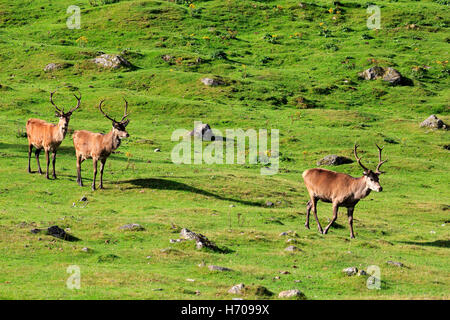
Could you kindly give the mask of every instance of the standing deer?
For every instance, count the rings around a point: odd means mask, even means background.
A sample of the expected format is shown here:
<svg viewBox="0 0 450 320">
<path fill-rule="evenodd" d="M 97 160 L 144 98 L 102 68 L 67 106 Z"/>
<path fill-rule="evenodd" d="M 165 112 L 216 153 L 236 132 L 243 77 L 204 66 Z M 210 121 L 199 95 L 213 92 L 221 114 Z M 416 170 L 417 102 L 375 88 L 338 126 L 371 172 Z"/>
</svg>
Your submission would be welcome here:
<svg viewBox="0 0 450 320">
<path fill-rule="evenodd" d="M 49 179 L 49 153 L 52 152 L 53 179 L 56 179 L 55 167 L 56 157 L 56 152 L 67 132 L 70 119 L 73 112 L 80 107 L 81 101 L 81 93 L 79 98 L 74 93 L 74 95 L 77 100 L 77 105 L 67 113 L 65 113 L 63 108 L 61 109 L 57 107 L 53 101 L 53 96 L 56 91 L 50 93 L 50 101 L 56 110 L 56 116 L 59 117 L 59 121 L 57 125 L 38 119 L 30 119 L 27 121 L 26 128 L 28 140 L 28 172 L 31 173 L 31 168 L 30 163 L 33 146 L 36 148 L 35 153 L 39 173 L 42 174 L 42 172 L 39 161 L 39 154 L 43 148 L 45 151 L 47 166 L 46 178 Z"/>
<path fill-rule="evenodd" d="M 350 237 L 354 239 L 353 222 L 353 214 L 355 205 L 362 199 L 369 195 L 372 190 L 378 192 L 382 191 L 379 181 L 379 176 L 382 172 L 379 170 L 382 164 L 388 160 L 381 161 L 381 155 L 382 149 L 377 144 L 379 158 L 379 162 L 375 171 L 370 170 L 361 163 L 361 159 L 357 154 L 357 146 L 355 143 L 354 150 L 354 154 L 358 163 L 364 170 L 362 177 L 356 178 L 346 174 L 319 168 L 311 169 L 304 171 L 302 175 L 310 197 L 307 207 L 305 227 L 309 229 L 309 215 L 312 208 L 314 215 L 320 233 L 326 234 L 331 225 L 336 221 L 339 207 L 346 207 L 350 229 Z M 333 216 L 331 220 L 323 231 L 317 216 L 317 205 L 318 199 L 329 203 L 331 202 L 333 206 Z"/>
<path fill-rule="evenodd" d="M 125 110 L 122 119 L 118 122 L 114 119 L 108 116 L 102 109 L 103 100 L 100 102 L 99 107 L 100 112 L 108 119 L 112 121 L 112 128 L 110 132 L 106 134 L 89 132 L 85 130 L 75 131 L 73 135 L 73 141 L 76 153 L 77 163 L 77 183 L 81 186 L 83 186 L 81 174 L 81 163 L 87 159 L 92 158 L 94 171 L 92 186 L 92 190 L 96 190 L 97 163 L 99 159 L 101 163 L 100 170 L 100 183 L 99 188 L 103 190 L 103 172 L 106 161 L 110 154 L 119 147 L 123 138 L 130 137 L 125 128 L 130 121 L 126 119 L 129 114 L 127 113 L 128 103 L 125 99 Z"/>
</svg>

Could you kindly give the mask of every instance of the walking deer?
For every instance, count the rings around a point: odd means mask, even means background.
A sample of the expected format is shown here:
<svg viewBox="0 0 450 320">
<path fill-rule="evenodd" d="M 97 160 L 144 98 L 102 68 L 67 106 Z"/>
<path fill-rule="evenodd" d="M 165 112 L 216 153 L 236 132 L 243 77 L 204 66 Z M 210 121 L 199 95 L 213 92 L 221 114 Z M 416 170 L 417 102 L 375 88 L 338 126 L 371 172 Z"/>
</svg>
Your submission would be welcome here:
<svg viewBox="0 0 450 320">
<path fill-rule="evenodd" d="M 364 170 L 362 177 L 356 178 L 346 174 L 319 168 L 311 169 L 304 171 L 302 175 L 310 197 L 307 207 L 305 227 L 309 229 L 309 219 L 310 211 L 313 210 L 314 216 L 320 233 L 326 234 L 333 223 L 336 221 L 339 207 L 347 207 L 347 212 L 351 238 L 355 237 L 353 229 L 353 214 L 355 205 L 362 199 L 369 195 L 371 191 L 381 192 L 382 188 L 379 181 L 379 176 L 382 172 L 379 170 L 382 164 L 388 160 L 382 160 L 381 155 L 382 149 L 377 144 L 379 161 L 375 171 L 370 170 L 361 163 L 361 157 L 358 157 L 357 152 L 358 145 L 354 145 L 354 154 L 358 163 Z M 331 202 L 333 206 L 333 216 L 331 220 L 323 231 L 317 216 L 317 205 L 318 199 L 329 203 Z"/>
<path fill-rule="evenodd" d="M 47 166 L 46 178 L 49 179 L 49 153 L 52 152 L 52 156 L 53 178 L 56 179 L 55 165 L 56 159 L 56 152 L 67 132 L 70 119 L 73 112 L 80 107 L 81 101 L 81 93 L 79 98 L 74 93 L 74 95 L 77 100 L 77 105 L 68 112 L 64 112 L 64 108 L 61 109 L 57 107 L 53 101 L 53 95 L 56 91 L 50 92 L 50 101 L 56 110 L 56 116 L 60 118 L 58 124 L 49 123 L 39 119 L 29 119 L 27 122 L 26 127 L 28 142 L 28 172 L 31 173 L 31 167 L 30 165 L 32 149 L 36 147 L 35 154 L 39 173 L 42 174 L 42 172 L 39 161 L 39 156 L 42 149 L 45 151 Z"/>
<path fill-rule="evenodd" d="M 108 119 L 112 121 L 112 128 L 110 132 L 106 134 L 89 132 L 85 130 L 75 131 L 73 135 L 73 141 L 76 153 L 77 177 L 77 183 L 81 186 L 83 186 L 81 174 L 81 163 L 87 159 L 92 158 L 94 171 L 92 186 L 92 190 L 96 190 L 97 161 L 100 160 L 100 183 L 99 188 L 103 190 L 103 172 L 106 161 L 110 154 L 119 147 L 123 138 L 129 137 L 129 135 L 125 129 L 129 122 L 127 118 L 129 114 L 127 113 L 128 103 L 125 99 L 125 109 L 124 114 L 121 120 L 117 121 L 106 114 L 102 109 L 103 100 L 100 102 L 99 107 L 100 112 Z"/>
</svg>

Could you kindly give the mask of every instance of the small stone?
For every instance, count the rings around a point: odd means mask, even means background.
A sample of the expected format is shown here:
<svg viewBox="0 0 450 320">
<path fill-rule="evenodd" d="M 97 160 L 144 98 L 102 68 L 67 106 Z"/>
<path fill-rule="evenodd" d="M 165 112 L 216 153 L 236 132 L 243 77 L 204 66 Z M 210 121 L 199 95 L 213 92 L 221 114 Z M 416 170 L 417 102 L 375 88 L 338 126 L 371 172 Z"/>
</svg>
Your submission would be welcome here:
<svg viewBox="0 0 450 320">
<path fill-rule="evenodd" d="M 280 276 L 276 276 L 272 279 L 275 280 L 280 280 L 281 279 Z"/>
<path fill-rule="evenodd" d="M 88 200 L 86 196 L 83 196 L 80 200 L 80 201 L 84 202 Z"/>
<path fill-rule="evenodd" d="M 351 276 L 356 275 L 358 273 L 358 269 L 355 267 L 349 267 L 342 270 L 342 273 L 343 271 L 346 275 Z"/>
<path fill-rule="evenodd" d="M 234 286 L 228 290 L 228 293 L 235 294 L 242 294 L 243 291 L 245 287 L 246 286 L 242 283 L 239 284 Z"/>
<path fill-rule="evenodd" d="M 279 271 L 280 274 L 285 274 L 283 275 L 290 274 L 290 272 L 288 271 Z"/>
<path fill-rule="evenodd" d="M 224 85 L 225 83 L 222 79 L 216 78 L 202 78 L 201 81 L 204 85 L 209 86 L 215 86 Z"/>
<path fill-rule="evenodd" d="M 298 247 L 291 245 L 292 246 L 287 246 L 289 247 L 285 248 L 285 251 L 292 252 L 296 252 L 301 251 Z"/>
<path fill-rule="evenodd" d="M 299 280 L 294 280 L 295 283 L 301 283 L 303 281 Z"/>
<path fill-rule="evenodd" d="M 288 290 L 280 292 L 278 296 L 278 297 L 283 298 L 295 298 L 305 300 L 306 298 L 306 296 L 300 290 L 296 289 L 291 289 L 293 290 Z"/>
<path fill-rule="evenodd" d="M 228 268 L 214 265 L 209 265 L 208 268 L 209 270 L 214 271 L 219 271 L 223 272 L 228 271 L 233 271 L 233 270 Z"/>
<path fill-rule="evenodd" d="M 195 282 L 195 280 L 193 279 L 188 278 L 187 280 L 186 278 L 186 281 L 191 282 Z"/>
<path fill-rule="evenodd" d="M 228 206 L 231 208 L 236 207 L 234 206 L 236 205 L 232 204 Z"/>
<path fill-rule="evenodd" d="M 116 69 L 122 67 L 132 67 L 132 64 L 124 58 L 122 56 L 113 54 L 109 55 L 110 54 L 103 54 L 93 59 L 92 62 L 102 67 L 107 68 Z"/>
<path fill-rule="evenodd" d="M 367 275 L 366 271 L 362 270 L 359 270 L 358 272 L 358 276 L 366 276 Z"/>
<path fill-rule="evenodd" d="M 288 243 L 297 243 L 298 241 L 296 239 L 290 238 L 285 241 Z"/>
<path fill-rule="evenodd" d="M 145 228 L 138 224 L 134 223 L 131 224 L 127 224 L 120 227 L 118 228 L 121 230 L 140 231 L 146 230 L 145 229 Z"/>
<path fill-rule="evenodd" d="M 88 252 L 91 250 L 89 248 L 85 247 L 81 249 L 83 252 Z"/>
<path fill-rule="evenodd" d="M 321 159 L 322 160 L 317 161 L 317 164 L 318 166 L 323 165 L 329 165 L 334 166 L 351 163 L 353 162 L 353 160 L 349 158 L 332 154 L 333 155 L 328 155 Z"/>
<path fill-rule="evenodd" d="M 151 259 L 151 256 L 147 256 L 146 259 Z"/>
<path fill-rule="evenodd" d="M 403 263 L 394 261 L 387 261 L 387 264 L 393 265 L 399 267 L 403 267 L 404 265 Z"/>
<path fill-rule="evenodd" d="M 274 205 L 274 203 L 270 201 L 268 201 L 265 203 L 266 207 L 273 207 Z"/>
<path fill-rule="evenodd" d="M 160 152 L 162 151 L 158 148 L 154 149 L 154 152 Z"/>
<path fill-rule="evenodd" d="M 436 129 L 448 129 L 448 126 L 440 119 L 435 115 L 431 115 L 420 124 L 420 127 L 428 127 Z"/>
<path fill-rule="evenodd" d="M 287 236 L 288 234 L 288 232 L 283 232 L 278 235 L 280 236 Z"/>
</svg>

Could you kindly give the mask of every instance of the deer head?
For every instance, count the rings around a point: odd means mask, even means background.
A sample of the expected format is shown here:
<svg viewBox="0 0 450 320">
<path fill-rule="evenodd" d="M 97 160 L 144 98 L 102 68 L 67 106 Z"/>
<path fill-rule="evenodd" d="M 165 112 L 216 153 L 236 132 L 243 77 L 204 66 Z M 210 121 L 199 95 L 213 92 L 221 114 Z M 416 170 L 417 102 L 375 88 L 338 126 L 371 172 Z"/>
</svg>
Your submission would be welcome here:
<svg viewBox="0 0 450 320">
<path fill-rule="evenodd" d="M 376 144 L 377 149 L 378 147 L 379 162 L 377 166 L 375 171 L 373 171 L 364 166 L 361 162 L 361 157 L 358 157 L 357 152 L 358 145 L 356 144 L 355 143 L 354 150 L 354 154 L 356 159 L 358 163 L 364 170 L 363 174 L 365 179 L 366 185 L 369 189 L 377 192 L 381 192 L 382 188 L 379 181 L 379 175 L 385 172 L 383 172 L 379 170 L 382 164 L 386 162 L 387 160 L 382 161 L 381 156 L 382 148 L 381 148 Z"/>
<path fill-rule="evenodd" d="M 127 138 L 130 136 L 129 135 L 125 128 L 129 123 L 129 119 L 125 119 L 128 117 L 129 113 L 127 113 L 128 103 L 126 99 L 124 98 L 125 103 L 125 107 L 124 114 L 120 121 L 117 121 L 106 114 L 102 109 L 102 105 L 105 100 L 101 100 L 99 105 L 99 109 L 104 116 L 108 119 L 112 121 L 112 123 L 113 131 L 119 139 Z"/>
<path fill-rule="evenodd" d="M 74 96 L 77 100 L 77 105 L 69 111 L 68 112 L 64 112 L 64 108 L 59 109 L 58 105 L 57 107 L 53 100 L 53 96 L 56 91 L 56 90 L 50 93 L 50 100 L 51 104 L 55 107 L 55 115 L 60 118 L 60 123 L 62 126 L 64 131 L 67 131 L 68 124 L 70 119 L 70 117 L 74 111 L 80 107 L 81 103 L 81 92 L 79 97 L 77 97 L 74 93 Z"/>
</svg>

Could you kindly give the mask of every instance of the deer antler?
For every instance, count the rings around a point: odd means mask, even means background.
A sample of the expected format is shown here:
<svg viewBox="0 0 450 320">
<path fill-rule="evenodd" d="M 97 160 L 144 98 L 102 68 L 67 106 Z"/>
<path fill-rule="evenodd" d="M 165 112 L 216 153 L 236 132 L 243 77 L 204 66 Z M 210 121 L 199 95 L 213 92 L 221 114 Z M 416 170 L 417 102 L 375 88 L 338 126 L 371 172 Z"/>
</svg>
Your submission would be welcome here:
<svg viewBox="0 0 450 320">
<path fill-rule="evenodd" d="M 129 114 L 128 112 L 127 114 L 128 103 L 126 99 L 124 98 L 123 98 L 125 102 L 125 107 L 124 114 L 120 122 L 122 122 L 126 119 Z"/>
<path fill-rule="evenodd" d="M 381 148 L 376 144 L 377 149 L 378 147 L 379 155 L 379 162 L 376 168 L 376 173 L 385 173 L 379 170 L 382 164 L 384 164 L 389 159 L 387 159 L 383 161 L 381 159 L 381 155 L 383 148 Z"/>
<path fill-rule="evenodd" d="M 369 171 L 369 169 L 362 164 L 361 161 L 361 157 L 360 159 L 357 155 L 357 150 L 358 146 L 359 145 L 355 144 L 354 149 L 354 154 L 356 159 L 358 163 L 365 171 Z"/>
<path fill-rule="evenodd" d="M 74 96 L 77 100 L 77 106 L 69 111 L 69 113 L 73 113 L 74 111 L 80 107 L 81 103 L 81 92 L 79 92 L 80 96 L 78 97 L 74 94 L 73 94 Z"/>
<path fill-rule="evenodd" d="M 59 109 L 53 101 L 53 95 L 56 91 L 56 90 L 50 93 L 50 101 L 51 103 L 55 108 L 59 114 L 63 114 L 64 112 L 63 110 Z"/>
<path fill-rule="evenodd" d="M 101 107 L 103 103 L 106 100 L 102 99 L 104 100 L 101 100 L 99 105 L 99 109 L 104 116 L 108 119 L 114 122 L 116 122 L 113 118 L 109 117 L 102 109 Z"/>
</svg>

